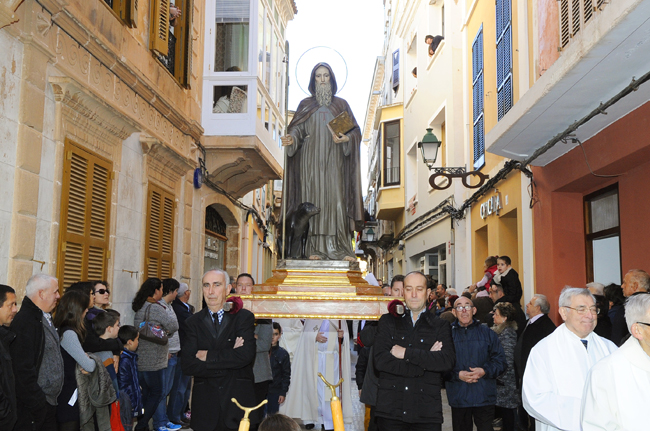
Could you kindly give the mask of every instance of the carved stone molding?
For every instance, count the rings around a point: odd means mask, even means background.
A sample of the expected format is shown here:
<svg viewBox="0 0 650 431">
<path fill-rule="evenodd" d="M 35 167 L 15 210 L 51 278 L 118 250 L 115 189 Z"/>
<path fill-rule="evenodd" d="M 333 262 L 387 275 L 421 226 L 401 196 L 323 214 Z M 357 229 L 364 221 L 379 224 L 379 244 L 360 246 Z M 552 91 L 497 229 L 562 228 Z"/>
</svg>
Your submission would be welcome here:
<svg viewBox="0 0 650 431">
<path fill-rule="evenodd" d="M 39 0 L 53 14 L 52 19 L 57 27 L 64 30 L 65 34 L 77 45 L 82 46 L 86 54 L 109 68 L 123 84 L 142 100 L 164 116 L 171 126 L 190 136 L 195 140 L 199 140 L 203 133 L 203 129 L 198 120 L 189 119 L 185 113 L 177 109 L 159 89 L 143 75 L 142 71 L 138 70 L 132 65 L 124 62 L 119 52 L 112 51 L 95 35 L 92 28 L 86 28 L 79 19 L 74 18 L 73 11 L 68 9 L 66 0 Z M 80 51 L 79 58 L 83 55 Z"/>
<path fill-rule="evenodd" d="M 142 134 L 140 138 L 143 154 L 147 155 L 148 168 L 168 180 L 167 185 L 173 185 L 190 170 L 198 167 L 198 163 L 194 160 L 183 156 L 178 153 L 164 144 L 158 139 Z"/>
<path fill-rule="evenodd" d="M 137 125 L 127 117 L 114 110 L 103 101 L 96 97 L 84 87 L 76 83 L 73 79 L 65 77 L 51 77 L 50 82 L 53 88 L 54 97 L 56 102 L 62 103 L 70 108 L 81 117 L 79 119 L 93 125 L 117 138 L 121 141 L 126 139 L 133 133 L 139 130 Z"/>
<path fill-rule="evenodd" d="M 15 15 L 15 12 L 23 1 L 24 0 L 0 0 L 0 28 L 2 28 L 18 21 L 18 19 Z"/>
</svg>

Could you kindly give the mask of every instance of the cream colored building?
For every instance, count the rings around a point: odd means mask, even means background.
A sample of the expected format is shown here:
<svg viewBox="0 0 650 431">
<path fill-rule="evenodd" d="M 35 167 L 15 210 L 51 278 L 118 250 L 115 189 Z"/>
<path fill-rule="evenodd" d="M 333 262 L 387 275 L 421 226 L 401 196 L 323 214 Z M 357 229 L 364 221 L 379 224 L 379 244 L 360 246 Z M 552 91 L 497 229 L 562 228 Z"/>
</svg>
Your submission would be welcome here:
<svg viewBox="0 0 650 431">
<path fill-rule="evenodd" d="M 207 180 L 225 192 L 211 195 L 202 202 L 203 206 L 210 207 L 210 213 L 223 220 L 225 227 L 221 232 L 206 231 L 206 252 L 205 267 L 221 267 L 234 277 L 241 273 L 250 273 L 258 284 L 270 277 L 277 258 L 275 240 L 276 204 L 274 194 L 274 180 L 282 179 L 284 154 L 280 142 L 286 123 L 286 74 L 287 70 L 286 27 L 297 11 L 294 0 L 240 0 L 218 1 L 207 1 L 204 35 L 206 41 L 203 62 L 203 87 L 202 124 L 205 130 L 204 143 Z M 218 259 L 210 259 L 214 246 L 223 250 Z"/>
<path fill-rule="evenodd" d="M 371 86 L 363 137 L 369 148 L 369 188 L 366 201 L 369 212 L 378 221 L 369 225 L 376 239 L 363 247 L 374 264 L 372 270 L 385 281 L 390 281 L 393 275 L 406 273 L 413 270 L 421 270 L 443 283 L 454 283 L 458 258 L 455 249 L 453 227 L 450 214 L 438 211 L 457 195 L 464 196 L 464 191 L 458 181 L 445 190 L 435 190 L 427 183 L 431 172 L 423 162 L 418 144 L 429 127 L 442 142 L 435 167 L 466 166 L 465 137 L 463 118 L 462 59 L 462 7 L 456 2 L 433 1 L 385 1 L 385 41 L 383 55 L 377 60 L 373 82 Z M 429 45 L 424 42 L 427 35 L 444 37 L 433 54 L 429 55 Z M 362 238 L 367 241 L 367 228 Z"/>
<path fill-rule="evenodd" d="M 78 280 L 107 280 L 110 286 L 112 303 L 128 323 L 133 314 L 130 307 L 134 294 L 146 277 L 173 277 L 190 285 L 193 305 L 200 305 L 200 278 L 205 268 L 207 207 L 229 210 L 220 215 L 228 241 L 217 256 L 232 276 L 251 266 L 251 258 L 243 259 L 241 241 L 246 238 L 250 219 L 224 193 L 238 200 L 255 189 L 266 189 L 282 172 L 276 137 L 282 126 L 280 97 L 263 88 L 250 92 L 263 98 L 248 97 L 250 117 L 244 118 L 245 128 L 223 141 L 220 124 L 207 122 L 205 106 L 210 110 L 212 97 L 205 99 L 209 78 L 204 59 L 214 58 L 214 41 L 205 37 L 207 23 L 214 25 L 215 1 L 175 0 L 182 13 L 171 26 L 168 0 L 0 0 L 0 144 L 0 281 L 16 288 L 22 300 L 26 281 L 33 273 L 44 272 L 58 277 L 62 289 Z M 273 28 L 284 28 L 296 9 L 292 2 L 261 3 L 250 1 L 249 58 L 257 58 L 259 16 L 272 18 Z M 195 171 L 204 159 L 209 179 L 220 191 L 193 183 Z M 250 197 L 249 206 L 258 208 L 261 226 L 267 222 L 265 198 L 259 193 Z M 252 91 L 260 79 L 256 68 L 243 78 Z M 274 127 L 259 124 L 266 113 L 277 122 Z M 256 106 L 263 106 L 261 116 L 255 115 Z M 269 50 L 281 60 L 278 49 Z M 271 43 L 285 43 L 271 38 Z"/>
</svg>

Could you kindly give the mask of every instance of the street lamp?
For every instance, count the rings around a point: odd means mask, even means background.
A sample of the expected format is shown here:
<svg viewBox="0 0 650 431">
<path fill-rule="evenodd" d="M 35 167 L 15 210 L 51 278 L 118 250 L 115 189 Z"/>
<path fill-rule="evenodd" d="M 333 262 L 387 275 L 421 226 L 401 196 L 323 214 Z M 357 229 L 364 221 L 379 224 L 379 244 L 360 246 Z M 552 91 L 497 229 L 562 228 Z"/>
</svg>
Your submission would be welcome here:
<svg viewBox="0 0 650 431">
<path fill-rule="evenodd" d="M 442 143 L 432 132 L 432 128 L 426 128 L 427 131 L 423 138 L 421 142 L 418 142 L 418 146 L 422 153 L 423 161 L 428 167 L 431 170 L 437 158 L 438 151 Z"/>
<path fill-rule="evenodd" d="M 373 229 L 372 228 L 368 228 L 366 232 L 366 238 L 367 242 L 373 242 L 375 239 L 375 234 Z"/>
<path fill-rule="evenodd" d="M 465 167 L 434 167 L 437 157 L 438 151 L 442 143 L 432 132 L 432 128 L 426 128 L 427 132 L 423 137 L 421 142 L 418 142 L 418 146 L 421 150 L 424 164 L 433 172 L 429 179 L 429 183 L 433 189 L 442 190 L 449 188 L 453 178 L 461 178 L 464 186 L 468 188 L 480 188 L 489 177 L 485 174 L 479 171 L 473 171 L 467 172 Z M 470 184 L 467 179 L 471 176 L 478 177 L 478 184 Z M 447 178 L 446 184 L 440 185 L 436 183 L 440 176 Z"/>
</svg>

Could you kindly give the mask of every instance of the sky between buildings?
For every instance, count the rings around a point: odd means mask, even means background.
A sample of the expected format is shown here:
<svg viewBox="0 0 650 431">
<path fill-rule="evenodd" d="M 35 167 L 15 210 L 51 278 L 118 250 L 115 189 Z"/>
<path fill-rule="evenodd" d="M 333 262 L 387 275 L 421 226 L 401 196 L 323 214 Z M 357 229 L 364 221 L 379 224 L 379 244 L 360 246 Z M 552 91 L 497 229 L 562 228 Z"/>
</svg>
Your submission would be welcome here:
<svg viewBox="0 0 650 431">
<path fill-rule="evenodd" d="M 308 96 L 306 92 L 310 72 L 315 64 L 322 61 L 330 63 L 333 67 L 339 89 L 337 96 L 345 99 L 350 105 L 359 125 L 363 128 L 376 58 L 382 54 L 384 25 L 383 20 L 383 0 L 329 0 L 325 1 L 307 0 L 296 0 L 298 11 L 293 21 L 288 22 L 287 37 L 290 47 L 290 63 L 289 110 L 295 110 L 302 99 Z M 365 145 L 361 147 L 363 192 L 366 192 L 367 153 Z M 345 76 L 345 64 L 347 64 L 347 81 L 343 87 Z M 335 51 L 341 54 L 345 62 L 341 58 Z"/>
</svg>

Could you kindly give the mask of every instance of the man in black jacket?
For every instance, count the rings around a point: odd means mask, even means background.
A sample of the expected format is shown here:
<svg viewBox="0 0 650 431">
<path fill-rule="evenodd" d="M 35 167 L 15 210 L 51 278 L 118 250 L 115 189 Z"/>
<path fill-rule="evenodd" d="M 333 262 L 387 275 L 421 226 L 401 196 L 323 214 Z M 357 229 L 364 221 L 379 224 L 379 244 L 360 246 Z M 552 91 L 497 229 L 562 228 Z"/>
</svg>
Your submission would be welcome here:
<svg viewBox="0 0 650 431">
<path fill-rule="evenodd" d="M 250 406 L 250 402 L 255 399 L 254 388 L 253 362 L 256 354 L 256 342 L 254 336 L 254 316 L 250 311 L 233 307 L 230 312 L 225 312 L 223 306 L 231 286 L 228 282 L 228 274 L 221 270 L 209 270 L 202 278 L 203 294 L 207 307 L 187 319 L 186 324 L 185 339 L 182 343 L 181 363 L 184 374 L 194 376 L 194 383 L 192 393 L 192 407 L 191 428 L 195 431 L 220 431 L 237 429 L 243 413 L 230 399 L 235 397 L 242 405 Z M 256 416 L 250 420 L 253 424 L 260 419 Z"/>
<path fill-rule="evenodd" d="M 15 334 L 8 329 L 17 312 L 15 289 L 5 285 L 0 285 L 0 430 L 11 430 L 17 420 L 15 384 L 11 357 L 9 353 L 9 347 L 15 338 Z"/>
<path fill-rule="evenodd" d="M 379 322 L 374 348 L 374 364 L 379 373 L 379 384 L 376 409 L 377 425 L 380 431 L 407 430 L 411 431 L 428 430 L 440 430 L 443 420 L 441 398 L 442 373 L 452 370 L 455 362 L 455 353 L 450 324 L 426 310 L 426 299 L 431 291 L 427 287 L 427 280 L 423 273 L 415 271 L 408 274 L 404 280 L 404 297 L 408 309 L 402 316 L 396 312 L 383 315 Z"/>
<path fill-rule="evenodd" d="M 26 294 L 21 307 L 11 325 L 11 330 L 17 335 L 10 347 L 16 386 L 18 420 L 14 427 L 14 431 L 35 431 L 39 430 L 56 431 L 56 409 L 57 399 L 63 384 L 63 360 L 61 355 L 59 338 L 50 315 L 59 299 L 58 282 L 56 278 L 45 274 L 36 274 L 29 279 L 26 286 Z"/>
<path fill-rule="evenodd" d="M 370 407 L 369 411 L 368 426 L 368 431 L 376 431 L 377 427 L 376 425 L 375 410 L 378 387 L 378 377 L 374 365 L 374 345 L 377 332 L 378 322 L 374 321 L 367 321 L 358 336 L 358 345 L 363 347 L 359 352 L 355 372 L 357 385 L 360 392 L 360 401 Z M 401 298 L 405 295 L 403 285 L 404 279 L 404 275 L 395 275 L 391 283 L 389 296 Z"/>
<path fill-rule="evenodd" d="M 638 269 L 631 269 L 625 274 L 622 286 L 623 295 L 627 298 L 634 295 L 650 293 L 650 276 L 646 271 Z M 621 308 L 614 318 L 612 322 L 611 340 L 620 347 L 627 339 L 630 335 L 625 317 L 625 309 Z"/>
<path fill-rule="evenodd" d="M 518 385 L 520 391 L 527 360 L 531 350 L 536 344 L 555 330 L 556 326 L 548 316 L 550 309 L 550 304 L 545 295 L 540 294 L 536 294 L 526 306 L 526 314 L 529 319 L 516 345 L 514 355 L 514 362 Z M 530 418 L 523 406 L 519 407 L 519 415 L 521 427 L 530 431 L 534 431 L 535 427 L 535 423 L 534 418 Z"/>
</svg>

